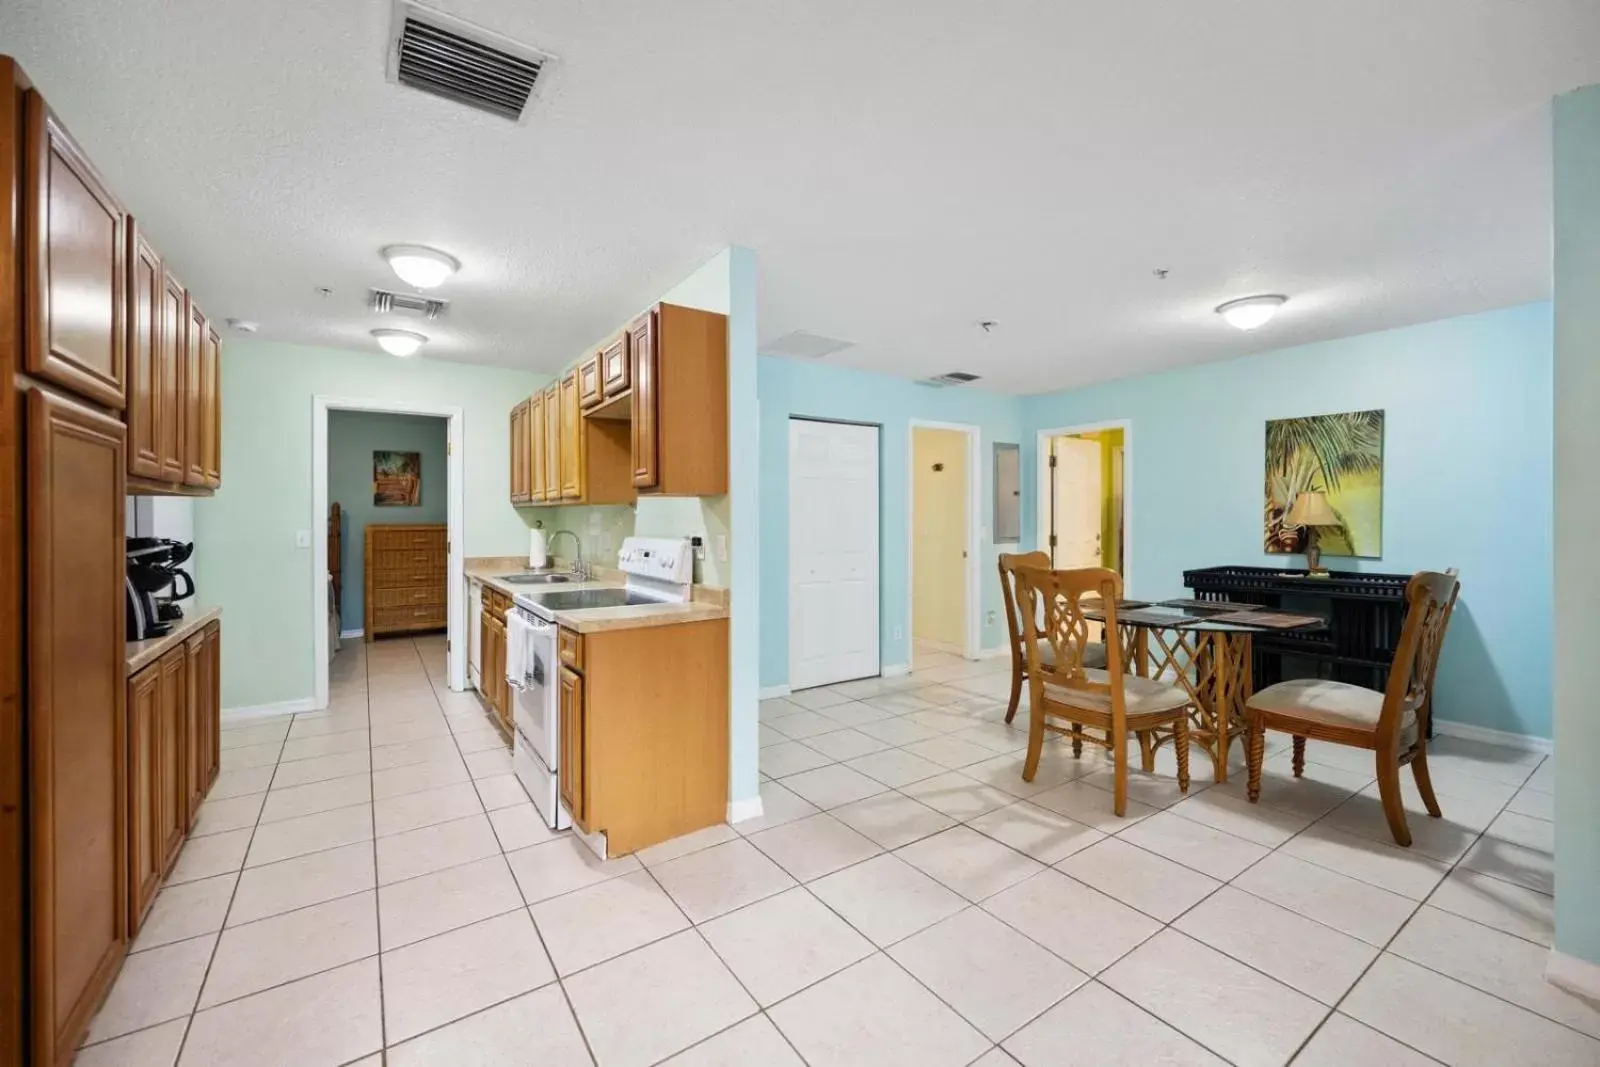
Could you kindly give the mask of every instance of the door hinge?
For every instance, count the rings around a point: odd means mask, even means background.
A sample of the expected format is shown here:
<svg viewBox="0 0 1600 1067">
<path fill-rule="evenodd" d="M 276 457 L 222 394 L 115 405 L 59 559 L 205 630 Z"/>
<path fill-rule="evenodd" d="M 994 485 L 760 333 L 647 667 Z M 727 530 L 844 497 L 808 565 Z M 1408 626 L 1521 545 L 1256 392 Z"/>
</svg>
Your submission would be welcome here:
<svg viewBox="0 0 1600 1067">
<path fill-rule="evenodd" d="M 1057 537 L 1053 532 L 1049 537 L 1049 547 L 1053 549 L 1057 546 Z"/>
<path fill-rule="evenodd" d="M 447 441 L 447 455 L 453 454 L 453 443 Z"/>
<path fill-rule="evenodd" d="M 1052 452 L 1049 456 L 1048 466 L 1053 469 L 1057 466 L 1057 456 Z"/>
</svg>

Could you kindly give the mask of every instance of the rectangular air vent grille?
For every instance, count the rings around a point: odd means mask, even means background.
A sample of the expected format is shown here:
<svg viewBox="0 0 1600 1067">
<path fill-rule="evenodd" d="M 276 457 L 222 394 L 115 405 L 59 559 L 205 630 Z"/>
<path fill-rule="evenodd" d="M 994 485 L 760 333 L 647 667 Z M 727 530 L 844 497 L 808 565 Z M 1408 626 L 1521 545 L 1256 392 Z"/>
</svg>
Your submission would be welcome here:
<svg viewBox="0 0 1600 1067">
<path fill-rule="evenodd" d="M 439 318 L 448 309 L 449 301 L 444 299 L 427 297 L 414 294 L 398 293 L 374 288 L 369 291 L 369 307 L 378 314 L 402 313 L 421 317 L 431 320 Z"/>
<path fill-rule="evenodd" d="M 397 31 L 390 63 L 390 77 L 401 84 L 517 122 L 552 57 L 533 48 L 513 42 L 458 19 L 413 4 L 396 4 Z"/>
<path fill-rule="evenodd" d="M 978 375 L 960 371 L 950 372 L 922 380 L 922 384 L 938 387 L 966 385 L 979 379 Z"/>
</svg>

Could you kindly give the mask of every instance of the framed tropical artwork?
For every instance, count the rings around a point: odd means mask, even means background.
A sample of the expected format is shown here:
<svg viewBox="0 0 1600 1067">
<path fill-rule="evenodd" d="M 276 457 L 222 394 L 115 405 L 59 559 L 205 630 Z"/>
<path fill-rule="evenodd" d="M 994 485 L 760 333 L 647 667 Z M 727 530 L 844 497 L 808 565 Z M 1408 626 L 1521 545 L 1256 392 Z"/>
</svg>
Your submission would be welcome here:
<svg viewBox="0 0 1600 1067">
<path fill-rule="evenodd" d="M 1302 493 L 1322 493 L 1337 523 L 1317 526 L 1317 544 L 1325 555 L 1372 558 L 1381 557 L 1384 415 L 1382 409 L 1271 420 L 1266 423 L 1265 460 L 1264 549 L 1270 554 L 1294 554 L 1306 551 L 1308 528 L 1291 523 L 1290 510 Z"/>
<path fill-rule="evenodd" d="M 417 507 L 420 503 L 421 465 L 420 453 L 379 450 L 373 452 L 373 472 L 374 506 Z"/>
</svg>

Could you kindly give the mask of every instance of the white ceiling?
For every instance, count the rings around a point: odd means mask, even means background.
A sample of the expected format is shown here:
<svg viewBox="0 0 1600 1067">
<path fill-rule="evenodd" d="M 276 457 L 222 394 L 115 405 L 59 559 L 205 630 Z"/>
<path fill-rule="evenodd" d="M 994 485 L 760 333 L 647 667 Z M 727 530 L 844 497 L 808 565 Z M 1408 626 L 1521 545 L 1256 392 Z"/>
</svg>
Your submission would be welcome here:
<svg viewBox="0 0 1600 1067">
<path fill-rule="evenodd" d="M 0 7 L 0 49 L 16 55 L 212 315 L 259 320 L 263 337 L 371 350 L 366 287 L 398 284 L 376 253 L 386 242 L 426 242 L 454 253 L 466 266 L 440 293 L 455 302 L 448 319 L 427 325 L 429 357 L 556 370 L 727 242 L 755 247 L 761 264 L 760 340 L 802 329 L 857 343 L 824 361 L 912 377 L 969 369 L 1001 391 L 1033 392 L 1538 299 L 1549 295 L 1549 97 L 1600 78 L 1600 4 L 1590 0 L 1141 0 L 980 2 L 440 0 L 435 6 L 559 55 L 558 74 L 524 123 L 516 126 L 386 82 L 390 0 L 6 0 Z M 1241 335 L 1210 312 L 1222 300 L 1264 290 L 1292 298 L 1269 328 Z"/>
</svg>

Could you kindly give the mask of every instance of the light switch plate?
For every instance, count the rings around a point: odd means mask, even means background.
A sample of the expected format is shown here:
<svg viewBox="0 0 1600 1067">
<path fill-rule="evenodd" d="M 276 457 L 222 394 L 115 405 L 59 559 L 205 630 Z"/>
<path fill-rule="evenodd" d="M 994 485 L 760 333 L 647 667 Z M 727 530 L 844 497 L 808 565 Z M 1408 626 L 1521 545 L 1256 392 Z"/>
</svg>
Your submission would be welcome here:
<svg viewBox="0 0 1600 1067">
<path fill-rule="evenodd" d="M 717 559 L 722 562 L 727 562 L 729 558 L 728 542 L 728 538 L 726 534 L 717 534 L 715 539 Z"/>
<path fill-rule="evenodd" d="M 310 530 L 298 530 L 295 534 L 295 548 L 306 549 L 311 548 L 312 538 L 312 534 Z"/>
</svg>

